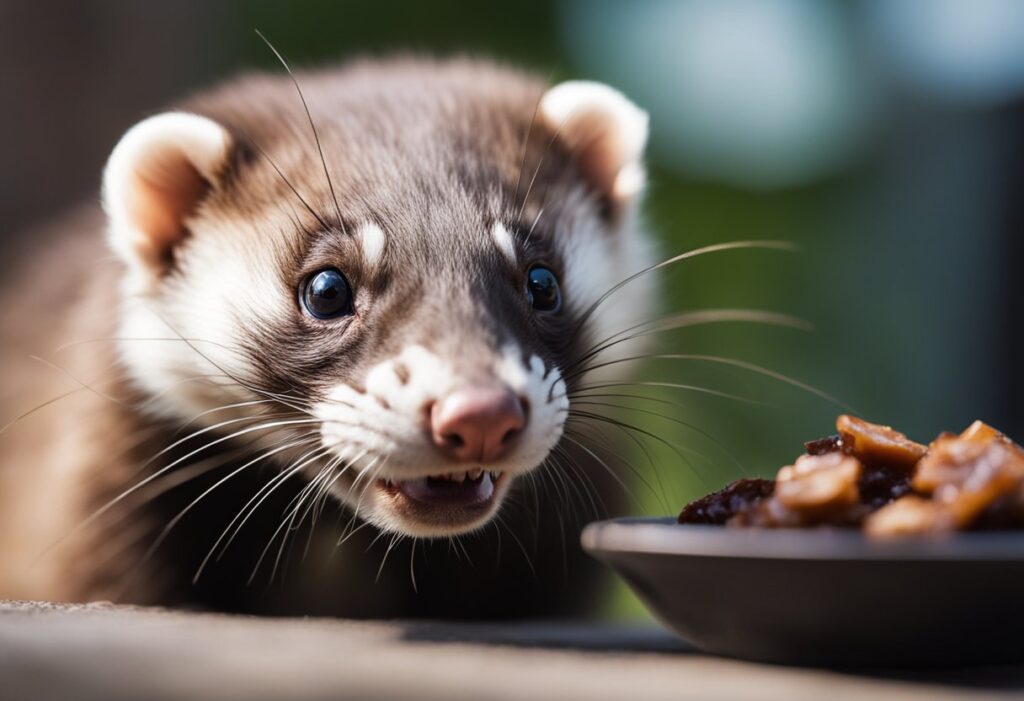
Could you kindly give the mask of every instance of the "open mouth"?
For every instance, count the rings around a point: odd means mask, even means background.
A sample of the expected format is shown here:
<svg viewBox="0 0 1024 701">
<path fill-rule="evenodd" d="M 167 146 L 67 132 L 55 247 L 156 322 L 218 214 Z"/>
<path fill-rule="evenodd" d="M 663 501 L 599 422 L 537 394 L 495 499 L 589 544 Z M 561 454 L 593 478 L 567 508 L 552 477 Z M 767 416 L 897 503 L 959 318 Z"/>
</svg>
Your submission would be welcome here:
<svg viewBox="0 0 1024 701">
<path fill-rule="evenodd" d="M 407 499 L 427 505 L 439 507 L 452 506 L 457 507 L 484 504 L 492 500 L 496 486 L 503 477 L 502 473 L 477 468 L 467 471 L 450 473 L 400 481 L 380 480 L 378 482 L 384 490 L 392 494 L 399 494 Z"/>
<path fill-rule="evenodd" d="M 377 480 L 377 487 L 389 497 L 394 507 L 413 519 L 438 525 L 458 526 L 476 520 L 488 513 L 494 504 L 497 492 L 507 478 L 503 472 L 474 469 L 405 480 Z"/>
</svg>

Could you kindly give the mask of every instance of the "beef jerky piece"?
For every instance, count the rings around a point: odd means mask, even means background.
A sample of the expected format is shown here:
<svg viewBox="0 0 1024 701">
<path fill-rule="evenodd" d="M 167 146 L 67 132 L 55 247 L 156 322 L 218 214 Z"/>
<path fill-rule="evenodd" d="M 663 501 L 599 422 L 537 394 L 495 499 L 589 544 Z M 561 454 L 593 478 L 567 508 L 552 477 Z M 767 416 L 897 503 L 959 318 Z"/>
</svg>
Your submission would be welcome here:
<svg viewBox="0 0 1024 701">
<path fill-rule="evenodd" d="M 837 429 L 842 439 L 843 450 L 866 464 L 890 466 L 910 470 L 924 455 L 927 449 L 924 445 L 915 442 L 890 427 L 874 424 L 849 415 L 840 415 L 836 423 Z"/>
<path fill-rule="evenodd" d="M 939 505 L 925 498 L 915 495 L 907 495 L 883 507 L 867 516 L 864 522 L 863 529 L 868 536 L 880 537 L 952 531 L 955 524 Z"/>
<path fill-rule="evenodd" d="M 988 509 L 1000 503 L 1019 499 L 1024 482 L 1024 459 L 1012 443 L 991 437 L 985 442 L 953 436 L 943 436 L 934 442 L 925 458 L 920 462 L 912 483 L 917 492 L 931 495 L 933 501 L 944 508 L 959 528 L 969 528 Z"/>
<path fill-rule="evenodd" d="M 872 511 L 882 507 L 912 492 L 910 472 L 900 469 L 894 469 L 872 465 L 864 465 L 858 483 L 858 489 L 861 501 L 867 509 Z"/>
<path fill-rule="evenodd" d="M 723 525 L 732 517 L 752 507 L 761 501 L 771 496 L 774 490 L 775 484 L 772 480 L 756 478 L 737 480 L 718 491 L 696 500 L 684 507 L 678 518 L 680 524 L 704 524 Z"/>
<path fill-rule="evenodd" d="M 857 483 L 862 469 L 861 463 L 855 458 L 841 453 L 830 453 L 820 456 L 802 456 L 793 465 L 782 468 L 778 474 L 774 498 L 786 508 L 800 513 L 815 521 L 828 521 L 832 515 L 845 511 L 859 502 Z"/>
<path fill-rule="evenodd" d="M 836 452 L 842 450 L 842 443 L 840 435 L 833 435 L 810 441 L 804 443 L 805 450 L 808 455 L 814 456 L 823 455 L 832 452 Z"/>
</svg>

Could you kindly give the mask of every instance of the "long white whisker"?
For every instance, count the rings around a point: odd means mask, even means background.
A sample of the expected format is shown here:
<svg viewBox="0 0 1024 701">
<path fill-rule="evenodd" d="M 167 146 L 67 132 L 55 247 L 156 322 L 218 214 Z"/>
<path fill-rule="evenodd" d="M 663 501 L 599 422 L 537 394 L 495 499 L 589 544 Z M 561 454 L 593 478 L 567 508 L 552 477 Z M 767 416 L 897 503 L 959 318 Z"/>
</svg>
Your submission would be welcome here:
<svg viewBox="0 0 1024 701">
<path fill-rule="evenodd" d="M 205 490 L 185 507 L 165 526 L 152 545 L 143 557 L 143 561 L 149 558 L 166 538 L 181 519 L 203 499 L 219 487 L 248 468 L 270 457 L 283 451 L 319 440 L 317 436 L 313 436 L 294 441 L 265 452 L 237 468 Z"/>
</svg>

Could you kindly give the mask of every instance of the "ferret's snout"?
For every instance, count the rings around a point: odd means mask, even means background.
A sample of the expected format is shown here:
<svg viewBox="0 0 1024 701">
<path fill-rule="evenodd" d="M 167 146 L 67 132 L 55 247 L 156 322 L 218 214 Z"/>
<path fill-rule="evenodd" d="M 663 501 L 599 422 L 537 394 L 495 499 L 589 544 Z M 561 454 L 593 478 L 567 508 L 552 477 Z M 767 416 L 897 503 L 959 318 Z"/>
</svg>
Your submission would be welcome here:
<svg viewBox="0 0 1024 701">
<path fill-rule="evenodd" d="M 506 387 L 470 387 L 456 390 L 435 402 L 429 409 L 429 428 L 434 444 L 447 455 L 460 461 L 484 464 L 491 463 L 504 455 L 525 426 L 527 418 L 527 407 L 523 399 Z"/>
</svg>

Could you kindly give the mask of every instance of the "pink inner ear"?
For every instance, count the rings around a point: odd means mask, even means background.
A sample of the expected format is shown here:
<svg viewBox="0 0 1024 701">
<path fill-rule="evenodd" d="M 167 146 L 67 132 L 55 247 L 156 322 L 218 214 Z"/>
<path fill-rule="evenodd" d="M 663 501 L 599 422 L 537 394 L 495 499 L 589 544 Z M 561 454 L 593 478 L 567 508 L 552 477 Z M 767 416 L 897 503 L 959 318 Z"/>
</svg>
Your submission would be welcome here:
<svg viewBox="0 0 1024 701">
<path fill-rule="evenodd" d="M 127 204 L 129 214 L 138 231 L 143 232 L 143 238 L 136 243 L 154 263 L 165 263 L 172 249 L 187 233 L 185 222 L 208 192 L 211 186 L 184 154 L 175 150 L 170 150 L 151 158 L 145 165 L 133 174 Z"/>
<path fill-rule="evenodd" d="M 622 145 L 613 125 L 606 116 L 598 114 L 587 114 L 574 118 L 567 127 L 570 134 L 569 145 L 583 174 L 603 194 L 610 197 L 614 195 L 615 181 L 623 162 Z"/>
</svg>

